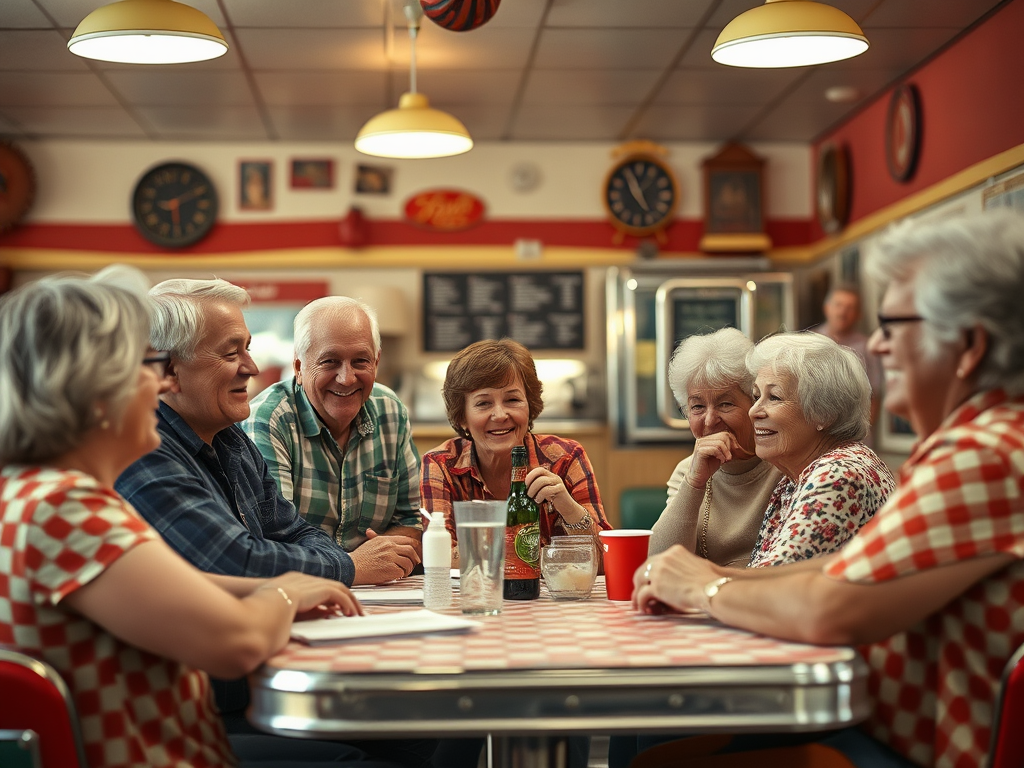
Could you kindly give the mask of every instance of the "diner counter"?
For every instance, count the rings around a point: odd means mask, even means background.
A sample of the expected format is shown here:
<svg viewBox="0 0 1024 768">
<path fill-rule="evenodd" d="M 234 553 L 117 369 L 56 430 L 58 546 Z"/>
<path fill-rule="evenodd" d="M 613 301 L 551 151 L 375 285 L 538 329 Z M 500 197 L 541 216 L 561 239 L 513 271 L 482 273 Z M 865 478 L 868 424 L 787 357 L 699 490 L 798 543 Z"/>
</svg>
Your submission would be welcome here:
<svg viewBox="0 0 1024 768">
<path fill-rule="evenodd" d="M 404 736 L 449 736 L 586 733 L 792 731 L 824 730 L 853 724 L 867 716 L 866 667 L 854 648 L 819 647 L 781 641 L 724 626 L 705 616 L 644 616 L 633 611 L 629 603 L 608 602 L 600 580 L 589 601 L 553 601 L 542 588 L 542 598 L 531 602 L 506 601 L 500 616 L 477 617 L 480 627 L 468 633 L 389 637 L 310 647 L 293 642 L 251 676 L 252 702 L 249 717 L 260 728 L 283 735 L 325 738 Z M 369 614 L 411 609 L 391 606 L 367 606 Z"/>
</svg>

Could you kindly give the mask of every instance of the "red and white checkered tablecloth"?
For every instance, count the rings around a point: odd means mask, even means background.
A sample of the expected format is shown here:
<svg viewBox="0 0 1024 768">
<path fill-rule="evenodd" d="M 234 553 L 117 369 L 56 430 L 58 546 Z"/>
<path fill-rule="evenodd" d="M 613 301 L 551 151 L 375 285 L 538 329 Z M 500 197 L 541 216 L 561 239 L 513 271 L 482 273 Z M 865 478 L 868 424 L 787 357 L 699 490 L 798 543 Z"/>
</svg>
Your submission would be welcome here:
<svg viewBox="0 0 1024 768">
<path fill-rule="evenodd" d="M 409 635 L 386 639 L 377 638 L 310 647 L 293 642 L 265 664 L 269 668 L 327 672 L 451 673 L 511 669 L 584 669 L 778 665 L 831 663 L 850 659 L 851 649 L 822 647 L 786 642 L 727 627 L 703 616 L 647 616 L 635 613 L 629 604 L 605 600 L 603 584 L 597 584 L 590 600 L 569 602 L 553 601 L 544 592 L 538 601 L 505 601 L 501 615 L 476 617 L 483 626 L 475 631 L 458 634 Z M 418 608 L 390 606 L 366 606 L 367 613 L 390 613 Z M 406 581 L 411 589 L 420 585 L 412 579 Z M 457 600 L 450 613 L 458 614 Z"/>
</svg>

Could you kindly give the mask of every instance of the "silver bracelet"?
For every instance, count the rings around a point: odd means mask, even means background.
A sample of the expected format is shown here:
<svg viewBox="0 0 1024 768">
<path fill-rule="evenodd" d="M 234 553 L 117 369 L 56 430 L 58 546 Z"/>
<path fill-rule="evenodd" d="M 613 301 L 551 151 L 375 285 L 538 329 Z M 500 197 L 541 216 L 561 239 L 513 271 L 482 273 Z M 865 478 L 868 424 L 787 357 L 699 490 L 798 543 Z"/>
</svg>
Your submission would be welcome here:
<svg viewBox="0 0 1024 768">
<path fill-rule="evenodd" d="M 289 597 L 287 593 L 280 587 L 276 587 L 276 590 L 290 606 L 293 605 L 293 601 Z"/>
<path fill-rule="evenodd" d="M 593 521 L 589 514 L 590 513 L 585 513 L 582 519 L 575 523 L 568 523 L 563 516 L 559 513 L 559 516 L 561 520 L 562 526 L 566 531 L 587 531 L 591 530 Z"/>
</svg>

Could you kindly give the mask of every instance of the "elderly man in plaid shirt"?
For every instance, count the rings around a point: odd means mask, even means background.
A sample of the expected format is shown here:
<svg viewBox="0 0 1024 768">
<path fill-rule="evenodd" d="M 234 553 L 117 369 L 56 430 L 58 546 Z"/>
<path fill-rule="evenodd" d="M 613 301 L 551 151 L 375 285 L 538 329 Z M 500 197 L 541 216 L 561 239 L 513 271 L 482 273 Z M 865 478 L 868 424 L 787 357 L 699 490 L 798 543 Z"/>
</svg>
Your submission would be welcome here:
<svg viewBox="0 0 1024 768">
<path fill-rule="evenodd" d="M 677 546 L 650 559 L 635 575 L 634 605 L 648 613 L 699 607 L 721 622 L 777 637 L 813 643 L 860 645 L 870 671 L 868 687 L 874 709 L 864 726 L 815 737 L 819 744 L 769 749 L 780 763 L 797 764 L 797 752 L 830 750 L 829 766 L 976 768 L 987 765 L 1001 671 L 1024 639 L 1024 311 L 1024 217 L 1005 209 L 932 223 L 911 221 L 879 239 L 868 269 L 886 285 L 869 350 L 880 357 L 886 375 L 885 408 L 909 421 L 920 439 L 900 471 L 899 486 L 883 508 L 839 552 L 793 565 L 744 570 L 719 567 Z M 723 753 L 762 750 L 756 761 L 768 762 L 765 739 L 748 735 L 706 752 L 715 766 L 734 765 Z M 655 748 L 662 756 L 683 745 L 662 745 Z M 687 767 L 709 762 L 690 756 Z"/>
<path fill-rule="evenodd" d="M 260 450 L 282 493 L 305 520 L 323 530 L 352 557 L 356 571 L 356 583 L 381 583 L 407 576 L 419 561 L 422 526 L 420 519 L 419 457 L 413 442 L 408 411 L 393 391 L 375 382 L 381 351 L 379 327 L 374 309 L 355 299 L 335 295 L 310 302 L 295 318 L 295 378 L 272 385 L 253 400 L 251 414 L 242 426 Z"/>
</svg>

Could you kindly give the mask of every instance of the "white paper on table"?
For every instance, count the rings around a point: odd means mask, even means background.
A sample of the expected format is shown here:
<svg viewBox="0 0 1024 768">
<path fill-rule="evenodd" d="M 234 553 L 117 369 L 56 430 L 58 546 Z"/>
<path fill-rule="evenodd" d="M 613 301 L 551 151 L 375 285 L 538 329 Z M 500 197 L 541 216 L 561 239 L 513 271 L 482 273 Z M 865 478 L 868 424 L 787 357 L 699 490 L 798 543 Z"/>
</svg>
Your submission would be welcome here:
<svg viewBox="0 0 1024 768">
<path fill-rule="evenodd" d="M 460 579 L 460 568 L 451 568 L 450 573 L 450 578 L 455 579 Z"/>
<path fill-rule="evenodd" d="M 382 589 L 378 588 L 368 589 L 353 588 L 352 592 L 362 604 L 419 605 L 423 605 L 424 595 L 422 589 Z"/>
<path fill-rule="evenodd" d="M 292 626 L 291 635 L 293 639 L 312 645 L 350 639 L 439 632 L 469 631 L 481 626 L 480 622 L 461 617 L 439 614 L 425 610 L 364 616 L 345 617 L 297 622 Z"/>
</svg>

